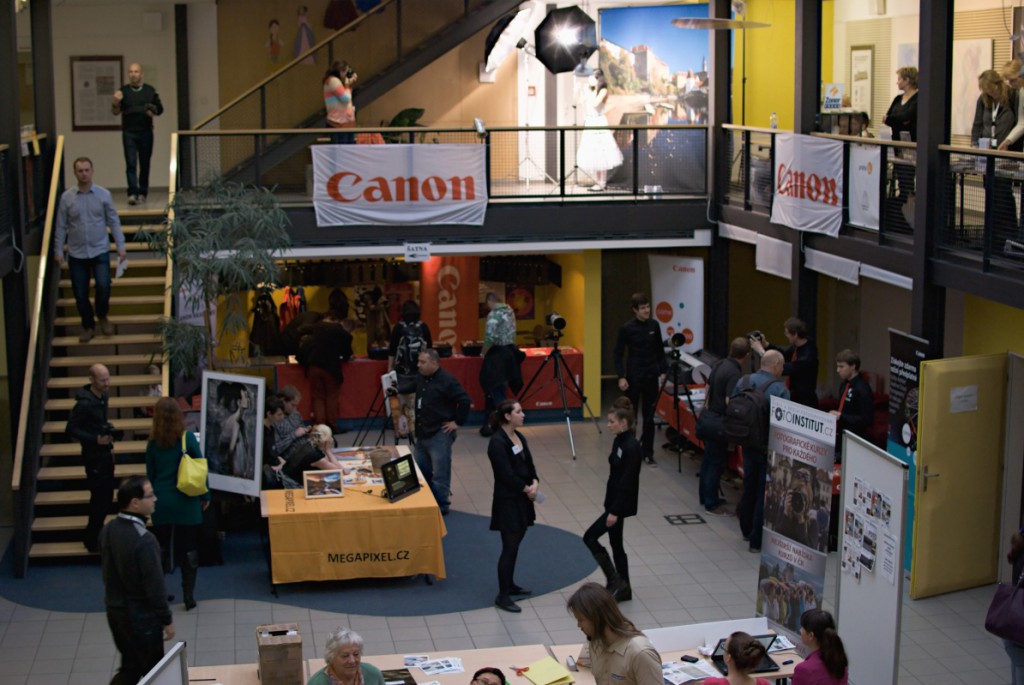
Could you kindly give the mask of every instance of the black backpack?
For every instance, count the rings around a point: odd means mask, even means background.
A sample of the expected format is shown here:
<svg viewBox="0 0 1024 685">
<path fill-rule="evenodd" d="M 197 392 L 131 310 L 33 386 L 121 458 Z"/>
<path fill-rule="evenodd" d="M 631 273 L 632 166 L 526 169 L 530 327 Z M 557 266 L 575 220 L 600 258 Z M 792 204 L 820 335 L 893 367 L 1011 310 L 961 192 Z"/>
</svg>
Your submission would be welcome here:
<svg viewBox="0 0 1024 685">
<path fill-rule="evenodd" d="M 770 385 L 783 381 L 775 380 L 755 388 L 749 387 L 750 379 L 749 375 L 741 379 L 740 383 L 747 386 L 736 395 L 731 397 L 727 405 L 724 426 L 725 435 L 728 440 L 743 447 L 765 449 L 768 443 L 769 431 L 770 398 L 765 392 Z"/>
<path fill-rule="evenodd" d="M 395 370 L 402 375 L 416 374 L 419 353 L 427 347 L 424 324 L 420 321 L 405 323 L 403 332 L 396 350 L 395 361 Z"/>
</svg>

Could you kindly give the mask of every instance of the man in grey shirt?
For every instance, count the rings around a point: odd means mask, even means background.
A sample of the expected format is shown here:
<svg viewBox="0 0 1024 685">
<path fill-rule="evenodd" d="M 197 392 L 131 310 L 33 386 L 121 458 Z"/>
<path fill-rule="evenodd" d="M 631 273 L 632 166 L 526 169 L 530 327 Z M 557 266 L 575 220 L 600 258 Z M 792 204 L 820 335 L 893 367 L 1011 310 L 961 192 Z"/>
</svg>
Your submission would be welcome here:
<svg viewBox="0 0 1024 685">
<path fill-rule="evenodd" d="M 73 292 L 84 330 L 79 337 L 80 342 L 88 342 L 94 337 L 96 324 L 94 317 L 98 317 L 101 335 L 114 336 L 114 328 L 107 318 L 111 285 L 108 226 L 115 242 L 120 263 L 127 260 L 125 242 L 118 215 L 108 190 L 92 183 L 93 167 L 90 158 L 80 157 L 74 161 L 74 171 L 78 185 L 63 192 L 59 203 L 54 240 L 54 257 L 59 266 L 65 266 L 64 245 L 66 238 L 68 251 L 67 260 Z M 89 299 L 90 277 L 95 281 L 96 300 L 95 313 Z"/>
</svg>

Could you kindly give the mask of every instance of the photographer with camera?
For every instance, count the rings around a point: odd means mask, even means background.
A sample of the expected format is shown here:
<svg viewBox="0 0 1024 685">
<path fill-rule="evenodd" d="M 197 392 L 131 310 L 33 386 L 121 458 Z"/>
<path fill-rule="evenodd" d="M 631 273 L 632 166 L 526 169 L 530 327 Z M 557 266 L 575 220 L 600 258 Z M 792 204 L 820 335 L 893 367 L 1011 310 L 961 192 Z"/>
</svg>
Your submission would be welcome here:
<svg viewBox="0 0 1024 685">
<path fill-rule="evenodd" d="M 113 443 L 123 437 L 123 431 L 117 431 L 108 419 L 108 390 L 110 382 L 110 372 L 103 364 L 94 364 L 89 369 L 90 383 L 79 390 L 75 397 L 75 403 L 66 426 L 66 433 L 81 444 L 82 454 L 90 496 L 87 525 L 84 542 L 86 548 L 91 552 L 98 552 L 98 537 L 106 516 L 109 512 L 115 485 Z"/>
<path fill-rule="evenodd" d="M 140 63 L 131 63 L 127 71 L 129 82 L 114 93 L 112 103 L 112 114 L 122 116 L 122 138 L 126 166 L 128 205 L 145 203 L 148 190 L 150 164 L 153 148 L 153 119 L 163 113 L 164 108 L 154 87 L 143 83 L 143 71 Z"/>
<path fill-rule="evenodd" d="M 798 318 L 792 317 L 784 322 L 784 331 L 789 344 L 784 348 L 772 345 L 760 331 L 753 331 L 748 335 L 752 349 L 761 357 L 769 350 L 777 350 L 782 354 L 784 361 L 782 375 L 787 378 L 786 385 L 792 395 L 792 401 L 814 408 L 818 407 L 816 389 L 818 370 L 818 352 L 815 344 L 808 336 L 806 324 Z"/>
<path fill-rule="evenodd" d="M 629 398 L 639 417 L 642 411 L 643 425 L 641 439 L 645 463 L 652 466 L 656 465 L 653 453 L 654 435 L 654 411 L 660 389 L 664 382 L 668 367 L 659 324 L 651 318 L 652 311 L 650 299 L 645 293 L 633 293 L 631 301 L 634 318 L 623 324 L 619 331 L 613 354 L 614 365 L 618 379 L 618 388 Z"/>
<path fill-rule="evenodd" d="M 335 60 L 328 69 L 323 79 L 323 95 L 327 114 L 326 119 L 328 126 L 332 128 L 351 128 L 355 126 L 355 109 L 352 98 L 352 87 L 358 76 L 345 60 Z M 351 133 L 332 134 L 332 143 L 337 144 L 355 144 L 355 136 Z"/>
<path fill-rule="evenodd" d="M 817 519 L 813 507 L 815 500 L 809 472 L 803 469 L 796 469 L 793 475 L 793 479 L 788 485 L 782 497 L 782 508 L 772 526 L 776 532 L 797 542 L 819 550 L 820 538 Z"/>
<path fill-rule="evenodd" d="M 484 299 L 489 311 L 485 324 L 484 343 L 482 350 L 483 361 L 479 375 L 479 380 L 486 399 L 485 411 L 488 415 L 506 399 L 506 389 L 511 388 L 517 395 L 524 385 L 520 365 L 523 355 L 516 345 L 516 320 L 515 313 L 511 306 L 503 302 L 497 293 L 489 291 Z M 489 438 L 494 432 L 486 421 L 479 431 L 482 436 Z"/>
</svg>

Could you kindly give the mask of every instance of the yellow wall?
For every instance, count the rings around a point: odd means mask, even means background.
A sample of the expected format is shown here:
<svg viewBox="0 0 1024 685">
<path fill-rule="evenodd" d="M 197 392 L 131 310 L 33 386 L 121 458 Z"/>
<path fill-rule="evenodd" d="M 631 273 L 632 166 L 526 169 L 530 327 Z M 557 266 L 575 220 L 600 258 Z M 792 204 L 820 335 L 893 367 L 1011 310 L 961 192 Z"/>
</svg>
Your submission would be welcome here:
<svg viewBox="0 0 1024 685">
<path fill-rule="evenodd" d="M 791 282 L 786 279 L 756 271 L 754 259 L 755 255 L 754 246 L 733 241 L 730 245 L 729 272 L 734 275 L 730 282 L 729 295 L 729 338 L 744 335 L 753 330 L 761 330 L 772 343 L 785 343 L 782 329 L 783 322 L 793 314 L 789 308 Z"/>
<path fill-rule="evenodd" d="M 1007 306 L 972 296 L 966 296 L 964 303 L 963 356 L 1008 352 L 1011 351 L 1024 354 L 1024 310 Z"/>
<path fill-rule="evenodd" d="M 771 112 L 777 112 L 779 128 L 791 130 L 794 122 L 795 43 L 795 0 L 747 0 L 747 20 L 771 24 L 771 28 L 736 31 L 733 70 L 733 122 L 750 126 L 768 127 Z M 832 74 L 834 4 L 830 1 L 822 2 L 822 37 L 821 74 Z M 746 53 L 746 102 L 745 121 L 741 121 L 744 60 L 744 38 Z"/>
</svg>

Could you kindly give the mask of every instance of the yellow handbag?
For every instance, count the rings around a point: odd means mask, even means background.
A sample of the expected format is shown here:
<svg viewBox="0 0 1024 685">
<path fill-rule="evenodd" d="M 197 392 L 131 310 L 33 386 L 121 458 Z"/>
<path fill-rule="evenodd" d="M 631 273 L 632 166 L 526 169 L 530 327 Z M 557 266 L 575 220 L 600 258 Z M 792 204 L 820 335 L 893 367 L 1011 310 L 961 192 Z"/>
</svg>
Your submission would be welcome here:
<svg viewBox="0 0 1024 685">
<path fill-rule="evenodd" d="M 208 469 L 207 458 L 194 458 L 188 453 L 186 445 L 186 434 L 182 432 L 181 456 L 178 469 L 177 482 L 177 489 L 188 496 L 195 497 L 208 493 L 207 481 Z"/>
</svg>

